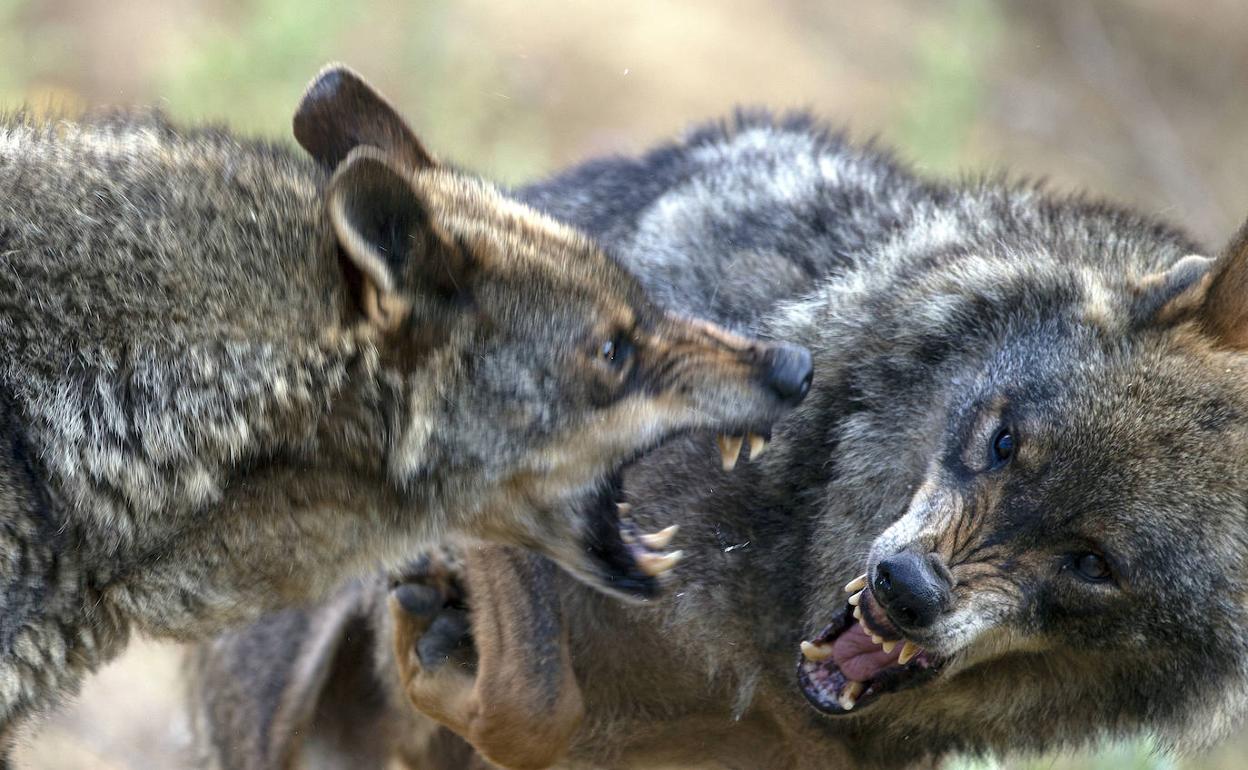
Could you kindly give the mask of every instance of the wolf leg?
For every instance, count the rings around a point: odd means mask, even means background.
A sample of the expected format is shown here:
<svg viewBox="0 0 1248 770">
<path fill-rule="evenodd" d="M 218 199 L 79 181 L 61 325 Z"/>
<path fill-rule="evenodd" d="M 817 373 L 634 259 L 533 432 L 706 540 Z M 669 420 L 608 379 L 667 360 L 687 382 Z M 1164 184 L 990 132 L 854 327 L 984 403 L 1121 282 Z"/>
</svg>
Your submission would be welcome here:
<svg viewBox="0 0 1248 770">
<path fill-rule="evenodd" d="M 463 570 L 470 607 L 466 615 L 463 606 L 464 591 L 434 567 L 394 588 L 388 600 L 394 624 L 394 646 L 402 688 L 415 707 L 460 734 L 493 763 L 516 770 L 549 767 L 565 753 L 584 713 L 581 695 L 571 667 L 568 644 L 549 563 L 506 547 L 486 546 L 468 549 Z"/>
</svg>

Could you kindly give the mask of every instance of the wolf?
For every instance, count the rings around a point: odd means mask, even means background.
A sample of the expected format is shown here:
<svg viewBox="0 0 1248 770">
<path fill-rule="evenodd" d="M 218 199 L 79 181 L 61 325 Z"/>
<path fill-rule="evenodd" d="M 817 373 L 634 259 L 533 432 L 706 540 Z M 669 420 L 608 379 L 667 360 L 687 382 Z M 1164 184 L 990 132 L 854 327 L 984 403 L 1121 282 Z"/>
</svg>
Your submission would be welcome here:
<svg viewBox="0 0 1248 770">
<path fill-rule="evenodd" d="M 1242 721 L 1248 697 L 1248 228 L 1215 252 L 1167 222 L 1100 200 L 1001 177 L 947 181 L 920 177 L 885 151 L 825 130 L 814 119 L 753 114 L 711 125 L 641 156 L 595 159 L 519 192 L 524 200 L 606 242 L 660 302 L 759 334 L 780 336 L 811 348 L 820 375 L 805 403 L 778 422 L 767 454 L 729 475 L 707 458 L 695 436 L 668 443 L 625 467 L 616 484 L 582 504 L 596 510 L 626 506 L 625 521 L 641 531 L 678 524 L 670 540 L 687 554 L 662 599 L 629 605 L 586 590 L 530 556 L 514 553 L 515 565 L 470 549 L 465 561 L 365 588 L 390 611 L 374 621 L 372 657 L 328 662 L 326 677 L 354 665 L 370 689 L 323 700 L 315 686 L 304 695 L 346 716 L 367 692 L 385 692 L 415 737 L 431 723 L 405 714 L 406 701 L 465 736 L 485 759 L 505 767 L 909 768 L 934 766 L 952 753 L 1026 753 L 1082 747 L 1104 738 L 1152 733 L 1167 750 L 1208 746 Z M 311 613 L 306 633 L 273 633 L 268 620 L 201 649 L 198 703 L 269 715 L 276 673 L 318 654 L 306 641 L 333 625 Z M 210 721 L 216 746 L 232 738 L 227 726 Z M 488 713 L 503 684 L 509 689 L 501 713 Z M 227 696 L 243 670 L 255 679 Z"/>
<path fill-rule="evenodd" d="M 488 183 L 435 162 L 391 106 L 352 71 L 331 65 L 311 83 L 294 117 L 294 132 L 304 150 L 233 137 L 223 129 L 180 129 L 157 117 L 123 114 L 52 123 L 19 113 L 0 120 L 0 436 L 0 597 L 0 734 L 9 741 L 12 726 L 121 650 L 132 631 L 179 640 L 205 637 L 264 612 L 324 594 L 345 579 L 442 537 L 460 535 L 534 548 L 603 589 L 631 596 L 651 596 L 680 555 L 622 541 L 614 516 L 585 516 L 564 502 L 598 487 L 605 474 L 670 435 L 700 427 L 759 437 L 810 388 L 810 353 L 791 345 L 758 341 L 659 308 L 630 275 L 583 234 L 512 199 Z"/>
</svg>

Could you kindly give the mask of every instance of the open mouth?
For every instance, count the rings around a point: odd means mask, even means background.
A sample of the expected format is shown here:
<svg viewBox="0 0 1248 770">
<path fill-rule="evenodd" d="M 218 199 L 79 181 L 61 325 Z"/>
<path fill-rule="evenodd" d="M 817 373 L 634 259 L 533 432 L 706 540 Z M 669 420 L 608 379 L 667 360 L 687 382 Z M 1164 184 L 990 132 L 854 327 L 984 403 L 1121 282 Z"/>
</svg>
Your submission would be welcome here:
<svg viewBox="0 0 1248 770">
<path fill-rule="evenodd" d="M 830 715 L 841 715 L 867 707 L 882 695 L 914 687 L 932 679 L 943 666 L 944 661 L 903 637 L 875 601 L 863 575 L 845 588 L 853 594 L 829 625 L 813 639 L 803 642 L 797 668 L 798 683 L 806 699 L 819 710 Z"/>
<path fill-rule="evenodd" d="M 681 550 L 667 550 L 679 529 L 677 525 L 670 525 L 653 532 L 643 532 L 630 518 L 631 506 L 622 500 L 622 468 L 603 491 L 582 510 L 589 524 L 584 541 L 584 549 L 592 564 L 594 584 L 609 592 L 627 599 L 651 599 L 660 593 L 659 577 L 675 567 L 684 555 Z M 747 453 L 751 461 L 758 459 L 766 449 L 770 438 L 770 430 L 752 428 L 737 435 L 721 435 L 717 440 L 723 470 L 730 471 L 735 467 L 739 458 Z"/>
<path fill-rule="evenodd" d="M 717 443 L 721 456 L 723 470 L 727 472 L 733 470 L 742 454 L 744 448 L 748 449 L 749 457 L 751 461 L 758 459 L 766 449 L 771 439 L 770 429 L 753 429 L 742 431 L 736 434 L 722 434 L 717 437 Z"/>
<path fill-rule="evenodd" d="M 585 550 L 593 565 L 596 581 L 601 588 L 629 599 L 651 599 L 660 592 L 659 576 L 677 566 L 684 553 L 678 550 L 664 552 L 679 529 L 675 524 L 655 532 L 642 534 L 628 517 L 629 504 L 617 502 L 614 489 L 599 495 L 592 504 L 595 510 L 590 514 L 590 527 L 585 540 Z"/>
</svg>

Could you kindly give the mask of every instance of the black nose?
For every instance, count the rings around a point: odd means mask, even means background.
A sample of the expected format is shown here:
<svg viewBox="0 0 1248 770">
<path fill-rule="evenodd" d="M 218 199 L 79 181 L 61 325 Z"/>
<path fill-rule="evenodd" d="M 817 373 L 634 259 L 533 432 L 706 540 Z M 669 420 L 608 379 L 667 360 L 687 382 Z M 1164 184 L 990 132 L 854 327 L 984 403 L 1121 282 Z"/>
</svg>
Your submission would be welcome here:
<svg viewBox="0 0 1248 770">
<path fill-rule="evenodd" d="M 872 586 L 874 596 L 893 622 L 902 627 L 923 628 L 930 626 L 947 606 L 950 599 L 950 589 L 945 570 L 934 554 L 920 554 L 904 551 L 883 560 L 877 565 Z"/>
<path fill-rule="evenodd" d="M 810 352 L 804 348 L 783 344 L 772 347 L 765 355 L 765 382 L 782 401 L 789 405 L 795 405 L 801 402 L 809 391 L 813 376 L 813 367 Z"/>
</svg>

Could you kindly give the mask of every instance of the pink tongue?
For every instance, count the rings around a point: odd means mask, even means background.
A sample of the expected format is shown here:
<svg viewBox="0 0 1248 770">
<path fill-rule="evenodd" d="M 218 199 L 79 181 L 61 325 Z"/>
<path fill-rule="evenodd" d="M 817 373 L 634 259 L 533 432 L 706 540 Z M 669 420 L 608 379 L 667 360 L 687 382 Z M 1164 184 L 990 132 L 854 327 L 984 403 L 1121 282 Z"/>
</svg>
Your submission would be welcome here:
<svg viewBox="0 0 1248 770">
<path fill-rule="evenodd" d="M 840 635 L 833 644 L 832 657 L 838 668 L 847 679 L 860 682 L 869 681 L 886 668 L 896 664 L 900 651 L 900 642 L 891 653 L 885 653 L 881 647 L 871 641 L 860 624 L 854 622 L 850 629 Z"/>
</svg>

